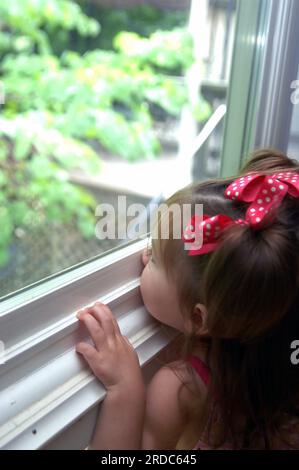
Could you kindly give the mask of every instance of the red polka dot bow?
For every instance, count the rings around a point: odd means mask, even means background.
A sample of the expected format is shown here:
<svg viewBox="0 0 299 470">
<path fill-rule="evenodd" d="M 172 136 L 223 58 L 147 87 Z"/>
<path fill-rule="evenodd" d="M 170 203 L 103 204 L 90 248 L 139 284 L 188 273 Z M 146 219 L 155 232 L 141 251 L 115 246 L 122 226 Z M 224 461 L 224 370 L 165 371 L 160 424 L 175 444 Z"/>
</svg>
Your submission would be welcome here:
<svg viewBox="0 0 299 470">
<path fill-rule="evenodd" d="M 286 172 L 288 173 L 276 173 L 272 175 L 250 174 L 237 179 L 227 187 L 224 193 L 227 198 L 233 200 L 251 203 L 247 209 L 245 219 L 239 219 L 235 220 L 223 214 L 212 216 L 205 214 L 202 219 L 198 216 L 193 216 L 184 231 L 182 238 L 188 251 L 188 255 L 198 255 L 208 253 L 215 250 L 219 243 L 219 238 L 224 228 L 231 224 L 244 225 L 251 225 L 256 230 L 265 227 L 273 222 L 279 206 L 281 202 L 287 193 L 294 197 L 299 197 L 299 173 Z"/>
<path fill-rule="evenodd" d="M 283 199 L 287 193 L 294 197 L 299 197 L 299 174 L 288 172 L 286 173 L 276 173 L 272 175 L 253 174 L 244 176 L 237 179 L 227 187 L 224 193 L 227 198 L 233 200 L 251 203 L 247 209 L 245 216 L 245 220 L 250 223 L 253 229 L 260 229 L 272 223 L 276 215 L 278 209 Z"/>
<path fill-rule="evenodd" d="M 223 230 L 226 226 L 234 224 L 246 225 L 249 223 L 242 219 L 235 220 L 223 214 L 219 214 L 215 216 L 211 216 L 204 214 L 202 218 L 196 215 L 192 217 L 184 231 L 182 239 L 186 243 L 185 247 L 189 256 L 205 254 L 215 250 L 219 243 L 219 238 Z"/>
</svg>

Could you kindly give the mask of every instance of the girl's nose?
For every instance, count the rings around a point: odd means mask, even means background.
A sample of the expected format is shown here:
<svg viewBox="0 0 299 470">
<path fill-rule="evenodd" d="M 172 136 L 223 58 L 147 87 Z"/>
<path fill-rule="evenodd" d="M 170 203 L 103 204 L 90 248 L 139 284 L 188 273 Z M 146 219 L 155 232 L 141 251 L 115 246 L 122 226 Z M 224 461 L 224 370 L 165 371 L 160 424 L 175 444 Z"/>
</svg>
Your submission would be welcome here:
<svg viewBox="0 0 299 470">
<path fill-rule="evenodd" d="M 146 249 L 143 250 L 142 255 L 142 262 L 144 266 L 146 266 L 150 258 L 151 254 L 151 250 L 146 248 Z"/>
</svg>

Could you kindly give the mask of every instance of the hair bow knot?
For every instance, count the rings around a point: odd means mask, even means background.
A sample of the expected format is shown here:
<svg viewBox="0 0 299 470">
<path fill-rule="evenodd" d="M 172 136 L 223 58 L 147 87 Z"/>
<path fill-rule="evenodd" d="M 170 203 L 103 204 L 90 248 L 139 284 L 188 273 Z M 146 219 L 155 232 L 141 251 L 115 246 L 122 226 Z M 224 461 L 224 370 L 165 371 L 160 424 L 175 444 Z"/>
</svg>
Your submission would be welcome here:
<svg viewBox="0 0 299 470">
<path fill-rule="evenodd" d="M 253 229 L 257 230 L 266 226 L 272 223 L 277 213 L 279 207 L 283 199 L 287 193 L 294 197 L 299 198 L 299 174 L 292 172 L 278 172 L 272 175 L 251 174 L 238 178 L 227 187 L 224 193 L 226 198 L 238 201 L 246 202 L 250 203 L 245 215 L 245 219 L 239 219 L 235 220 L 225 214 L 220 214 L 212 216 L 204 214 L 202 219 L 196 215 L 192 217 L 184 231 L 182 238 L 185 243 L 187 243 L 188 255 L 196 255 L 205 254 L 215 250 L 220 242 L 219 238 L 225 227 L 232 225 L 250 225 Z"/>
<path fill-rule="evenodd" d="M 219 238 L 225 227 L 232 224 L 241 225 L 246 225 L 249 223 L 242 219 L 235 220 L 228 216 L 223 214 L 219 214 L 215 216 L 211 216 L 204 214 L 202 218 L 196 215 L 192 217 L 183 234 L 183 241 L 188 244 L 187 247 L 190 255 L 194 255 L 205 254 L 215 250 L 219 242 Z M 196 239 L 201 232 L 202 234 L 202 238 Z"/>
</svg>

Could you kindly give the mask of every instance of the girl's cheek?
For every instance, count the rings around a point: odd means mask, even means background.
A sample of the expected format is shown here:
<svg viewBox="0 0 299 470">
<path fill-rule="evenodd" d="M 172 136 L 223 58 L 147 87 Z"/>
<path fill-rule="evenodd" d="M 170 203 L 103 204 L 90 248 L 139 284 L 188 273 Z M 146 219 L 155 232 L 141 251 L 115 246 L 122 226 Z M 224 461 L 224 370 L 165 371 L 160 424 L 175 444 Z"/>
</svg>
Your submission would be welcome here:
<svg viewBox="0 0 299 470">
<path fill-rule="evenodd" d="M 141 293 L 143 298 L 148 296 L 147 295 L 147 294 L 150 288 L 150 274 L 148 264 L 143 270 L 142 275 L 141 273 L 140 285 Z"/>
<path fill-rule="evenodd" d="M 142 262 L 144 267 L 146 267 L 146 266 L 150 259 L 151 255 L 150 251 L 146 249 L 142 252 Z"/>
<path fill-rule="evenodd" d="M 145 267 L 141 275 L 140 282 L 140 289 L 143 300 L 144 300 L 144 297 L 146 289 L 146 273 L 147 267 Z"/>
<path fill-rule="evenodd" d="M 140 289 L 144 304 L 147 310 L 151 313 L 153 300 L 153 288 L 150 277 L 151 278 L 148 266 L 146 266 L 143 271 L 141 276 L 140 283 Z"/>
</svg>

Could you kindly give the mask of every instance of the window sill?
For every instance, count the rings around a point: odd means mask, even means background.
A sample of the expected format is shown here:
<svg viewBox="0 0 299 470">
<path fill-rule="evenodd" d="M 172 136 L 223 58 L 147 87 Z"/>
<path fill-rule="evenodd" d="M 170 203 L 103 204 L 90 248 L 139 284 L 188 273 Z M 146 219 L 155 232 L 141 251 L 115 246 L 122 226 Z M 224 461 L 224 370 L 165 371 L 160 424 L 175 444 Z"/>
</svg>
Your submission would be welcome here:
<svg viewBox="0 0 299 470">
<path fill-rule="evenodd" d="M 145 310 L 139 290 L 141 267 L 140 257 L 147 240 L 140 240 L 72 271 L 57 277 L 3 302 L 0 313 L 0 324 L 1 338 L 5 343 L 5 363 L 0 366 L 0 449 L 34 449 L 43 448 L 65 433 L 69 440 L 72 424 L 76 437 L 76 448 L 84 448 L 88 443 L 92 432 L 96 410 L 95 406 L 105 397 L 105 389 L 86 366 L 85 362 L 75 351 L 75 344 L 79 341 L 88 339 L 86 333 L 76 318 L 76 312 L 81 308 L 99 300 L 109 305 L 118 320 L 122 333 L 128 337 L 136 349 L 142 367 L 146 366 L 176 336 L 176 332 L 155 321 Z M 84 420 L 91 413 L 94 419 Z"/>
</svg>

